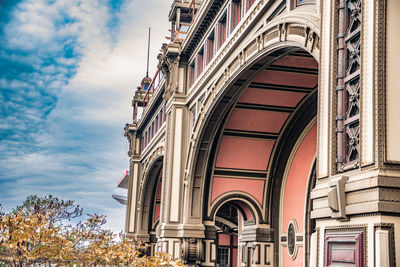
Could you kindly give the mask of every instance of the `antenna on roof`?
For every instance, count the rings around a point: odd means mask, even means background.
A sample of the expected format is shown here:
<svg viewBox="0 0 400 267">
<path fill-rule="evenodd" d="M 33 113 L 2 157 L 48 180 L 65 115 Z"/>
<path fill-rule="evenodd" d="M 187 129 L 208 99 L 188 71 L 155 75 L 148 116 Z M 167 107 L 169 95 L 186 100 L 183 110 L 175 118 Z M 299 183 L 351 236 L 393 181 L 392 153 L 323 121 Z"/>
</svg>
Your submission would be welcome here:
<svg viewBox="0 0 400 267">
<path fill-rule="evenodd" d="M 150 39 L 151 27 L 149 27 L 148 40 L 148 47 L 147 60 L 147 64 L 146 77 L 150 77 L 148 76 L 149 68 L 149 59 L 150 43 Z"/>
</svg>

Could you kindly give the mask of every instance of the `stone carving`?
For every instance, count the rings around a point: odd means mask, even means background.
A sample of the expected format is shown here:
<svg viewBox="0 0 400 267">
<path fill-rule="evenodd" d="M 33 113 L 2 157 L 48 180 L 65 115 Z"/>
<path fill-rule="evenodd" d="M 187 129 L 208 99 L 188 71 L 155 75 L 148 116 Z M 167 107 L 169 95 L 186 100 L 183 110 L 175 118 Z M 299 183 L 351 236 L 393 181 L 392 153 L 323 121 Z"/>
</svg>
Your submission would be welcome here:
<svg viewBox="0 0 400 267">
<path fill-rule="evenodd" d="M 361 59 L 360 55 L 361 43 L 361 0 L 341 0 L 339 6 L 339 23 L 338 46 L 338 78 L 337 87 L 338 105 L 337 128 L 338 147 L 337 166 L 339 172 L 358 167 L 360 156 L 359 135 L 360 99 L 359 101 L 360 87 L 360 77 Z"/>
</svg>

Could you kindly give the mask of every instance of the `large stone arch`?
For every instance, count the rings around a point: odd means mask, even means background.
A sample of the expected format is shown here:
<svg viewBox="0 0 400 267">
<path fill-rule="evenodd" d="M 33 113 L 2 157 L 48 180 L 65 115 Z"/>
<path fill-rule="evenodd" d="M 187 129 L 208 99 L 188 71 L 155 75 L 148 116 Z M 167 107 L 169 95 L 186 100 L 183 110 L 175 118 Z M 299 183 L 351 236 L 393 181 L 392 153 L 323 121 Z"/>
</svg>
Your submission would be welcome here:
<svg viewBox="0 0 400 267">
<path fill-rule="evenodd" d="M 157 189 L 161 186 L 163 162 L 164 156 L 161 148 L 155 150 L 145 165 L 145 171 L 142 176 L 142 179 L 138 191 L 138 207 L 137 214 L 138 214 L 136 239 L 147 242 L 156 242 L 155 235 L 156 228 L 157 222 L 154 217 L 155 209 L 156 204 L 157 206 L 156 200 L 161 201 L 161 198 L 157 199 L 158 191 L 162 191 Z M 158 206 L 158 214 L 160 208 Z"/>
<path fill-rule="evenodd" d="M 268 69 L 275 62 L 300 50 L 304 51 L 318 63 L 319 59 L 319 38 L 316 28 L 309 27 L 311 23 L 299 18 L 291 17 L 275 23 L 258 31 L 254 40 L 248 41 L 248 45 L 243 49 L 224 72 L 223 76 L 217 79 L 206 97 L 191 137 L 189 152 L 186 164 L 186 183 L 188 184 L 185 203 L 186 223 L 195 224 L 202 224 L 211 220 L 213 202 L 211 186 L 215 180 L 214 166 L 216 166 L 217 157 L 221 144 L 221 138 L 237 104 L 238 100 L 251 82 L 259 76 L 260 72 Z M 280 191 L 282 182 L 283 172 L 291 151 L 304 129 L 317 116 L 317 85 L 302 100 L 296 104 L 295 115 L 289 117 L 282 126 L 278 136 L 272 148 L 267 169 L 268 178 L 264 186 L 263 197 L 261 205 L 261 215 L 258 221 L 266 240 L 279 242 L 279 201 L 271 201 L 281 197 Z M 275 264 L 278 264 L 279 245 L 274 245 L 273 250 Z"/>
<path fill-rule="evenodd" d="M 290 16 L 271 23 L 257 31 L 253 40 L 247 42 L 249 45 L 239 52 L 237 57 L 227 68 L 222 76 L 216 79 L 214 84 L 206 96 L 204 103 L 200 109 L 200 114 L 194 126 L 190 141 L 189 150 L 185 170 L 185 180 L 188 185 L 188 190 L 185 195 L 185 212 L 188 216 L 184 219 L 188 223 L 202 223 L 204 212 L 202 205 L 206 188 L 204 186 L 207 168 L 213 162 L 209 162 L 216 137 L 220 134 L 221 121 L 228 116 L 230 110 L 238 98 L 242 90 L 257 73 L 281 57 L 297 49 L 303 49 L 312 55 L 317 62 L 319 61 L 319 30 L 317 26 L 316 20 L 308 20 L 301 16 Z M 249 49 L 255 49 L 254 53 L 245 56 Z M 248 78 L 245 80 L 239 78 L 244 76 Z M 316 95 L 313 101 L 316 106 Z"/>
</svg>

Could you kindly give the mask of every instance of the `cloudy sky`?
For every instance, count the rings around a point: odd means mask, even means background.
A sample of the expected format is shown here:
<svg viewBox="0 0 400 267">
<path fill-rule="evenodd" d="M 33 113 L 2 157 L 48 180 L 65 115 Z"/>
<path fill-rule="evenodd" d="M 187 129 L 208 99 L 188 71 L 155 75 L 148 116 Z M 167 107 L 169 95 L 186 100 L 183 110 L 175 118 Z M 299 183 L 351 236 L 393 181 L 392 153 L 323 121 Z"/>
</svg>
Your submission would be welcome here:
<svg viewBox="0 0 400 267">
<path fill-rule="evenodd" d="M 145 74 L 148 26 L 152 27 L 150 63 L 150 73 L 155 73 L 156 56 L 168 33 L 168 16 L 171 0 L 0 0 L 0 202 L 6 212 L 19 204 L 30 194 L 44 195 L 51 194 L 66 199 L 76 200 L 87 212 L 108 215 L 108 227 L 115 231 L 123 230 L 125 208 L 110 197 L 113 193 L 126 194 L 116 188 L 116 184 L 128 166 L 127 141 L 123 135 L 123 128 L 126 122 L 131 122 L 131 100 L 135 89 Z"/>
</svg>

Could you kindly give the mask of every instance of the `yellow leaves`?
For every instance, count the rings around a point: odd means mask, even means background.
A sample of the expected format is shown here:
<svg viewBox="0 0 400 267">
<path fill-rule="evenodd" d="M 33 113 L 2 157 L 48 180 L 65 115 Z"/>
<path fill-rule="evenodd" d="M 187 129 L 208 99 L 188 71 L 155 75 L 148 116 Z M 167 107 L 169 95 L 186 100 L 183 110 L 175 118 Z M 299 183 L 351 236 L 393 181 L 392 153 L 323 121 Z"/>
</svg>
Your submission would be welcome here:
<svg viewBox="0 0 400 267">
<path fill-rule="evenodd" d="M 146 245 L 122 238 L 120 241 L 116 241 L 117 235 L 103 228 L 106 221 L 105 216 L 93 215 L 88 215 L 88 219 L 75 225 L 66 225 L 55 223 L 54 218 L 61 218 L 51 201 L 50 197 L 45 204 L 52 208 L 48 212 L 43 208 L 35 208 L 38 212 L 23 212 L 23 208 L 5 215 L 0 216 L 0 265 L 15 266 L 47 265 L 51 264 L 57 266 L 149 266 L 183 266 L 182 262 L 174 262 L 168 254 L 158 253 L 154 256 L 146 256 L 141 251 L 146 251 Z M 31 198 L 29 204 L 34 207 L 40 206 L 33 201 L 41 201 L 41 198 Z M 57 200 L 64 209 L 69 209 L 68 202 Z"/>
</svg>

